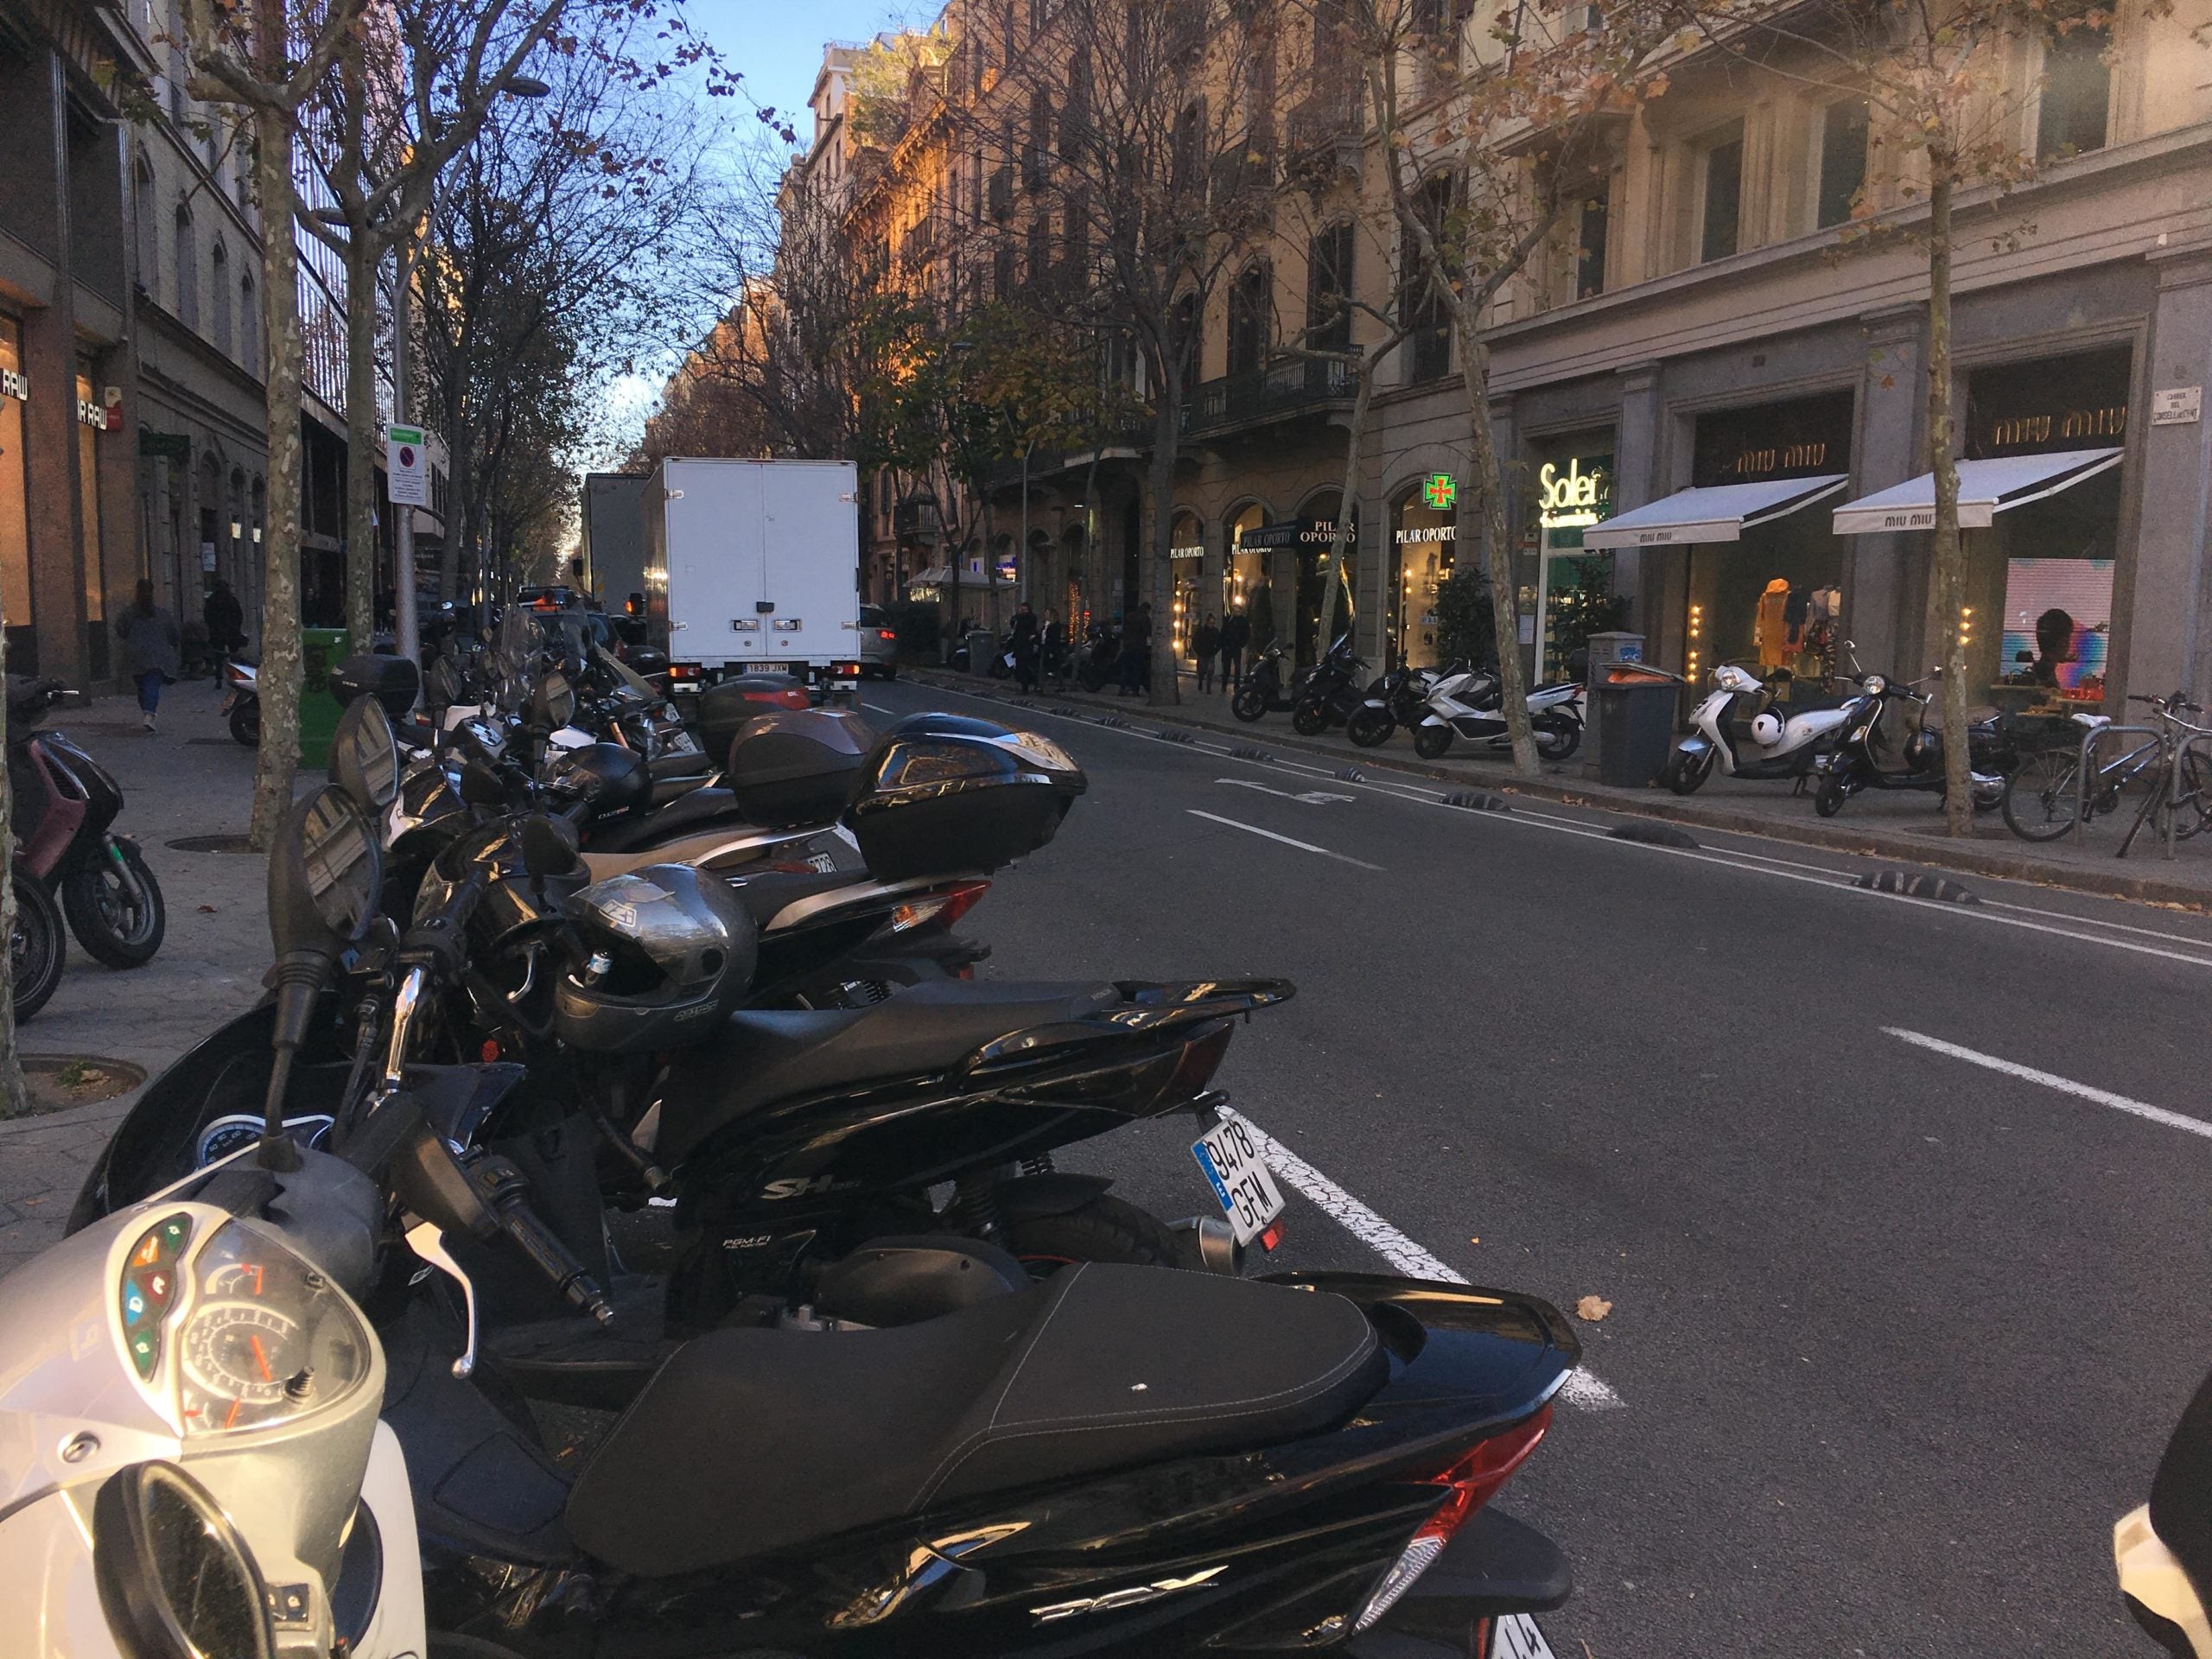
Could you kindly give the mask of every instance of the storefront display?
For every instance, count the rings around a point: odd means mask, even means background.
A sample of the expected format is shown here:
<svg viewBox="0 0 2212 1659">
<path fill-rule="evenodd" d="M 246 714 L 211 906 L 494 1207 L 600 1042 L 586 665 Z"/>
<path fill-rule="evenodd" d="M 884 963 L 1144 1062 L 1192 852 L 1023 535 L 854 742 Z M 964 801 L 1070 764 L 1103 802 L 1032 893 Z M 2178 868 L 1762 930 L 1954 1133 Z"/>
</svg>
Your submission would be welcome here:
<svg viewBox="0 0 2212 1659">
<path fill-rule="evenodd" d="M 1573 677 L 1569 659 L 1591 633 L 1618 626 L 1626 606 L 1613 595 L 1611 554 L 1585 548 L 1585 533 L 1611 517 L 1613 457 L 1607 454 L 1570 454 L 1564 461 L 1545 461 L 1537 470 L 1538 559 L 1531 639 L 1537 645 L 1535 681 L 1544 684 Z"/>
<path fill-rule="evenodd" d="M 1221 595 L 1223 613 L 1247 611 L 1253 594 L 1267 583 L 1266 552 L 1262 549 L 1246 544 L 1244 537 L 1262 529 L 1265 523 L 1265 512 L 1256 503 L 1244 507 L 1230 522 L 1226 531 L 1226 552 Z"/>
<path fill-rule="evenodd" d="M 93 679 L 105 679 L 109 672 L 109 631 L 105 625 L 105 597 L 102 550 L 101 495 L 99 479 L 101 437 L 106 423 L 95 393 L 89 365 L 80 363 L 76 379 L 78 420 L 80 558 L 84 578 L 86 649 L 88 671 Z"/>
<path fill-rule="evenodd" d="M 1350 543 L 1341 569 L 1336 563 L 1336 497 L 1333 492 L 1316 501 L 1306 518 L 1240 531 L 1237 535 L 1237 556 L 1232 563 L 1280 549 L 1294 555 L 1294 588 L 1292 613 L 1296 662 L 1307 666 L 1317 659 L 1325 613 L 1332 639 L 1348 632 L 1354 625 L 1358 528 L 1355 512 Z M 1281 625 L 1282 596 L 1269 593 L 1268 607 L 1278 628 Z M 1249 582 L 1243 588 L 1243 605 L 1249 609 L 1255 606 L 1261 587 Z M 1254 556 L 1255 582 L 1265 582 L 1265 564 Z M 1262 632 L 1255 613 L 1255 638 Z"/>
<path fill-rule="evenodd" d="M 8 664 L 10 672 L 36 674 L 37 658 L 33 626 L 29 541 L 24 406 L 30 391 L 22 366 L 20 323 L 11 318 L 0 315 L 0 613 L 7 630 Z"/>
<path fill-rule="evenodd" d="M 1408 491 L 1393 510 L 1388 648 L 1392 661 L 1422 668 L 1440 665 L 1438 602 L 1440 587 L 1453 569 L 1457 529 L 1456 487 L 1449 505 L 1440 507 L 1431 504 L 1445 493 L 1433 488 L 1433 480 L 1426 480 Z"/>
<path fill-rule="evenodd" d="M 1200 577 L 1205 550 L 1200 521 L 1190 512 L 1178 512 L 1171 524 L 1169 557 L 1173 577 L 1171 606 L 1171 637 L 1173 653 L 1179 661 L 1194 658 L 1193 639 L 1206 609 L 1202 597 Z"/>
<path fill-rule="evenodd" d="M 2044 688 L 2063 701 L 2088 705 L 2102 702 L 2112 625 L 2114 559 L 2016 557 L 2008 560 L 1999 659 L 2006 684 Z"/>
</svg>

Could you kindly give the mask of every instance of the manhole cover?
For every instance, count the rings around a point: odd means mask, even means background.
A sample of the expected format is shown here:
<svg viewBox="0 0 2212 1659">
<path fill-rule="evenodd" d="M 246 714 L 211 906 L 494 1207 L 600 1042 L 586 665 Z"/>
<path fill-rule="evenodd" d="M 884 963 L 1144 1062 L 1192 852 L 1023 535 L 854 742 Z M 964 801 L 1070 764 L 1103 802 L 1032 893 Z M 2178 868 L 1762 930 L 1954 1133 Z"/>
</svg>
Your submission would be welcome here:
<svg viewBox="0 0 2212 1659">
<path fill-rule="evenodd" d="M 33 1113 L 41 1114 L 111 1099 L 141 1085 L 147 1077 L 143 1069 L 129 1062 L 95 1056 L 25 1055 L 21 1059 Z"/>
<path fill-rule="evenodd" d="M 171 849 L 192 853 L 251 854 L 254 850 L 247 836 L 235 834 L 196 836 L 173 839 L 164 843 Z"/>
</svg>

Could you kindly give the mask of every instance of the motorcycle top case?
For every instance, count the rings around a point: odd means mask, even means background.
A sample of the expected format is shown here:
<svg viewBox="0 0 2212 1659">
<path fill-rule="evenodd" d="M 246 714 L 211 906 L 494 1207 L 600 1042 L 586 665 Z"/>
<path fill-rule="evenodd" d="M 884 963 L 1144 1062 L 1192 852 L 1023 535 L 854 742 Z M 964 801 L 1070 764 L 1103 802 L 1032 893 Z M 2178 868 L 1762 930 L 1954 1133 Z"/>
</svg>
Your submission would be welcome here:
<svg viewBox="0 0 2212 1659">
<path fill-rule="evenodd" d="M 709 757 L 726 757 L 734 739 L 749 722 L 766 713 L 775 712 L 774 703 L 761 694 L 804 690 L 804 683 L 788 675 L 778 672 L 734 676 L 707 686 L 699 692 L 695 715 L 696 734 L 702 751 Z"/>
<path fill-rule="evenodd" d="M 845 809 L 874 742 L 874 734 L 855 715 L 836 710 L 793 710 L 755 715 L 731 741 L 724 780 L 747 821 L 770 828 L 828 823 Z"/>
<path fill-rule="evenodd" d="M 996 869 L 1048 843 L 1088 779 L 1072 758 L 1049 739 L 960 716 L 931 714 L 910 717 L 892 728 L 868 757 L 846 818 L 872 873 L 882 880 Z"/>
<path fill-rule="evenodd" d="M 415 703 L 420 687 L 420 672 L 414 662 L 405 658 L 364 652 L 346 659 L 328 671 L 328 692 L 343 708 L 361 696 L 374 695 L 394 720 L 405 717 Z"/>
</svg>

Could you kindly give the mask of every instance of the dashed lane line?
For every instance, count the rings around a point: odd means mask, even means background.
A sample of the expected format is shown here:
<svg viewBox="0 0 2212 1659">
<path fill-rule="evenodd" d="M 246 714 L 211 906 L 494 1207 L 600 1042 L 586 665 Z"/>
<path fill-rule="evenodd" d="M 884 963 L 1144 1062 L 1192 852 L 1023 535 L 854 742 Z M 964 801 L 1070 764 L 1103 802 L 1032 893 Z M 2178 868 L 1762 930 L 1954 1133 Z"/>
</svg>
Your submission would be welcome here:
<svg viewBox="0 0 2212 1659">
<path fill-rule="evenodd" d="M 1241 1122 L 1257 1143 L 1262 1157 L 1279 1177 L 1383 1258 L 1395 1270 L 1410 1277 L 1465 1285 L 1472 1281 L 1427 1250 L 1295 1153 L 1291 1152 L 1249 1118 L 1225 1107 L 1220 1115 Z M 1576 1370 L 1561 1386 L 1560 1393 L 1571 1402 L 1590 1410 L 1617 1408 L 1625 1403 L 1615 1390 L 1586 1370 Z"/>
<path fill-rule="evenodd" d="M 1883 1032 L 1908 1044 L 2206 1138 L 2212 1138 L 2212 1123 L 2104 1090 L 1904 1028 L 1885 1027 Z"/>
<path fill-rule="evenodd" d="M 1350 864 L 1370 871 L 1381 872 L 1383 868 L 1343 854 L 1234 819 L 1195 809 L 1186 809 L 1189 814 L 1224 826 L 1230 827 L 1296 849 Z"/>
</svg>

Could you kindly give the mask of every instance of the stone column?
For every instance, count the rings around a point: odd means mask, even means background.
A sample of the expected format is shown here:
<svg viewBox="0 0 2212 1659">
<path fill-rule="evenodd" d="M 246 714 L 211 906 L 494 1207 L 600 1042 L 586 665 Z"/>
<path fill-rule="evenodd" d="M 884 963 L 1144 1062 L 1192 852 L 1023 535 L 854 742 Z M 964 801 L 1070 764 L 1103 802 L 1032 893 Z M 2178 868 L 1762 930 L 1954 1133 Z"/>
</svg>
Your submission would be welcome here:
<svg viewBox="0 0 2212 1659">
<path fill-rule="evenodd" d="M 2212 238 L 2200 238 L 2186 247 L 2161 250 L 2150 256 L 2158 283 L 2143 362 L 2144 380 L 2132 398 L 2132 419 L 2142 420 L 2137 456 L 2138 531 L 2132 571 L 2123 553 L 2120 597 L 2129 600 L 2126 654 L 2118 665 L 2125 682 L 2108 689 L 2163 695 L 2177 685 L 2188 687 L 2195 701 L 2206 702 L 2212 684 L 2212 640 L 2206 638 L 2208 539 L 2212 539 L 2212 423 L 2202 416 L 2164 425 L 2153 423 L 2152 407 L 2157 392 L 2195 388 L 2199 403 L 2212 376 Z"/>
<path fill-rule="evenodd" d="M 49 304 L 27 311 L 23 327 L 23 360 L 31 395 L 23 410 L 33 613 L 41 673 L 82 686 L 86 682 L 76 403 L 76 346 L 70 258 L 64 65 L 58 54 L 48 52 L 38 107 L 16 111 L 15 117 L 49 133 L 54 222 L 54 281 Z"/>
<path fill-rule="evenodd" d="M 1858 406 L 1851 481 L 1843 495 L 1807 510 L 1826 513 L 1844 501 L 1899 484 L 1927 469 L 1923 450 L 1926 383 L 1923 350 L 1926 308 L 1914 305 L 1869 315 L 1860 321 L 1866 349 Z M 1845 556 L 1845 632 L 1857 645 L 1857 658 L 1869 669 L 1901 671 L 1917 659 L 1926 597 L 1932 537 L 1925 531 L 1853 536 Z"/>
<path fill-rule="evenodd" d="M 1616 515 L 1651 502 L 1668 492 L 1658 473 L 1662 405 L 1661 366 L 1654 362 L 1635 364 L 1618 372 L 1621 408 L 1615 429 L 1612 510 Z M 1656 589 L 1647 584 L 1643 550 L 1620 549 L 1614 550 L 1615 592 L 1630 595 L 1631 606 L 1625 628 L 1647 634 L 1646 650 L 1656 659 L 1654 620 L 1667 614 Z"/>
</svg>

